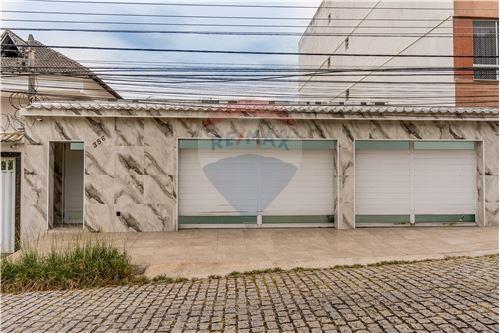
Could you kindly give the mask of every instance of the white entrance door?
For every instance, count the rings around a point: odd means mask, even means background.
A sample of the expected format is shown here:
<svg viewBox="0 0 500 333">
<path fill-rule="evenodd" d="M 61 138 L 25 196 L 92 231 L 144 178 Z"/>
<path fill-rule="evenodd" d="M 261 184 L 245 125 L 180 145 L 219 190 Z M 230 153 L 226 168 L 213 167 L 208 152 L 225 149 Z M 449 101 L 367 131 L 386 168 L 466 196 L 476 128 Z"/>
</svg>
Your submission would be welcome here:
<svg viewBox="0 0 500 333">
<path fill-rule="evenodd" d="M 2 192 L 1 190 L 2 196 L 1 200 L 2 204 L 1 211 L 2 218 L 1 223 L 1 253 L 12 253 L 15 249 L 15 181 L 16 177 L 15 168 L 15 158 L 1 158 Z"/>
<path fill-rule="evenodd" d="M 65 143 L 64 162 L 64 223 L 69 224 L 83 224 L 83 214 L 84 172 L 84 156 L 83 143 L 77 142 Z"/>
<path fill-rule="evenodd" d="M 382 223 L 405 224 L 434 223 L 458 223 L 475 222 L 476 206 L 476 156 L 473 142 L 423 141 L 419 142 L 401 141 L 361 141 L 356 143 L 355 191 L 355 200 L 356 222 L 358 226 Z"/>
<path fill-rule="evenodd" d="M 250 140 L 237 145 L 213 149 L 208 140 L 187 140 L 186 146 L 181 144 L 179 156 L 179 227 L 216 227 L 271 226 L 333 225 L 334 219 L 335 186 L 334 145 L 325 148 L 321 144 L 315 145 L 309 142 L 303 146 L 296 143 L 288 145 L 270 141 L 259 143 Z M 189 146 L 189 142 L 194 142 L 194 146 Z"/>
</svg>

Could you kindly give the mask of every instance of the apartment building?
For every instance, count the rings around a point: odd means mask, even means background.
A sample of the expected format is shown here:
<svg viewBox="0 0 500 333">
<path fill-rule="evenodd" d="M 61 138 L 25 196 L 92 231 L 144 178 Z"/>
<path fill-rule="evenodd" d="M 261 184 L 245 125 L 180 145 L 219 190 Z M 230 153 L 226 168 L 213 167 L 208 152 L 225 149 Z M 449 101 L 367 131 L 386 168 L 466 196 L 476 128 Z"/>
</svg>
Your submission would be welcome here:
<svg viewBox="0 0 500 333">
<path fill-rule="evenodd" d="M 498 107 L 498 1 L 454 1 L 453 39 L 454 55 L 459 56 L 474 55 L 474 57 L 456 57 L 453 64 L 457 69 L 455 73 L 456 106 L 487 106 Z M 457 68 L 471 68 L 471 70 L 461 70 Z M 488 57 L 492 54 L 496 57 Z"/>
<path fill-rule="evenodd" d="M 323 1 L 310 23 L 299 43 L 299 51 L 310 55 L 300 55 L 299 64 L 303 70 L 309 70 L 314 75 L 303 77 L 299 85 L 299 95 L 302 100 L 317 100 L 347 104 L 387 105 L 478 106 L 498 107 L 498 1 L 380 1 Z M 324 54 L 319 56 L 310 53 Z"/>
</svg>

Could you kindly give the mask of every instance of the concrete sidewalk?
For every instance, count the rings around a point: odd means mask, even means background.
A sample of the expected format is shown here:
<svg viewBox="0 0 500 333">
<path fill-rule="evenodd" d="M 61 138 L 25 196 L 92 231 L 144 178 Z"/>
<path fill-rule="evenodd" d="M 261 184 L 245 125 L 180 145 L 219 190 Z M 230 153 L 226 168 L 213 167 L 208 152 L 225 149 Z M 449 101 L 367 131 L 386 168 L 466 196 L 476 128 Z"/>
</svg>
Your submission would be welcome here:
<svg viewBox="0 0 500 333">
<path fill-rule="evenodd" d="M 205 277 L 211 275 L 224 275 L 234 271 L 245 271 L 278 267 L 288 269 L 297 267 L 312 268 L 326 268 L 331 266 L 349 264 L 365 264 L 388 260 L 408 260 L 437 259 L 449 256 L 469 256 L 498 253 L 498 227 L 433 227 L 401 228 L 380 228 L 345 230 L 319 228 L 313 229 L 271 229 L 217 230 L 213 229 L 197 230 L 184 230 L 177 232 L 89 234 L 93 237 L 102 237 L 110 239 L 118 245 L 124 245 L 130 253 L 133 263 L 146 266 L 145 275 L 151 277 L 162 274 L 172 277 Z M 49 233 L 44 238 L 44 243 L 49 244 L 55 242 L 62 243 L 61 239 L 72 237 L 66 233 Z"/>
</svg>

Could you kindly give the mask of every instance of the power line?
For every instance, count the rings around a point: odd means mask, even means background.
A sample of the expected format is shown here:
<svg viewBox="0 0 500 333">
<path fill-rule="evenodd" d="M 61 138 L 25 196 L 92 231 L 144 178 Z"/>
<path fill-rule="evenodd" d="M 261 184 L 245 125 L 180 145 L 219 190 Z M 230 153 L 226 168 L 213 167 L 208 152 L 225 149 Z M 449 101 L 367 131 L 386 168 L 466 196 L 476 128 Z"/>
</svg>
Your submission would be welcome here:
<svg viewBox="0 0 500 333">
<path fill-rule="evenodd" d="M 236 20 L 240 19 L 249 20 L 296 20 L 311 21 L 311 17 L 290 17 L 268 16 L 225 16 L 203 15 L 188 15 L 166 14 L 144 14 L 122 13 L 104 13 L 74 12 L 52 11 L 39 11 L 17 10 L 4 10 L 1 12 L 8 13 L 39 14 L 52 15 L 71 15 L 100 16 L 134 17 L 150 17 L 173 18 L 185 18 L 208 19 L 225 19 Z M 433 19 L 431 18 L 427 19 L 405 18 L 398 19 L 396 18 L 368 18 L 364 21 L 380 21 L 384 22 L 388 21 L 407 22 L 422 22 L 443 21 L 440 19 Z M 336 21 L 356 21 L 362 18 L 335 18 Z M 314 21 L 331 21 L 330 19 L 324 18 L 315 18 Z"/>
<path fill-rule="evenodd" d="M 190 90 L 186 93 L 179 93 L 176 88 L 172 91 L 164 90 L 148 90 L 126 90 L 125 92 L 155 95 L 170 96 L 186 95 L 191 97 L 196 96 L 201 96 L 204 98 L 212 98 L 210 96 L 215 96 L 219 99 L 227 99 L 227 96 L 238 97 L 266 98 L 267 101 L 270 98 L 277 98 L 282 101 L 284 97 L 290 96 L 296 98 L 298 98 L 298 94 L 274 94 L 270 93 L 262 94 L 255 94 L 254 92 L 242 94 L 226 94 L 226 92 L 218 93 L 212 92 L 209 94 L 201 92 L 198 90 L 192 91 Z M 352 99 L 359 99 L 365 102 L 372 100 L 382 100 L 390 105 L 396 105 L 396 103 L 391 103 L 390 100 L 399 100 L 403 99 L 412 101 L 412 103 L 407 103 L 404 105 L 416 105 L 416 101 L 430 99 L 437 99 L 437 100 L 446 98 L 445 94 L 437 97 L 428 95 L 420 96 L 415 95 L 411 96 L 407 95 L 396 96 L 380 95 L 382 94 L 372 95 L 360 95 L 356 94 Z M 476 95 L 478 94 L 470 96 L 460 96 L 459 99 L 469 98 L 481 98 L 479 102 L 487 103 L 488 102 L 497 103 L 497 100 L 491 99 L 487 101 L 482 99 L 483 98 L 498 98 L 498 95 Z M 300 94 L 305 98 L 312 101 L 321 99 L 321 95 L 306 95 Z M 70 90 L 74 90 L 78 91 L 78 89 L 58 86 L 52 86 L 53 88 Z M 454 95 L 451 94 L 449 103 L 454 104 Z M 56 95 L 68 98 L 69 94 L 59 94 Z M 45 93 L 38 93 L 38 95 L 48 95 L 51 93 Z M 325 95 L 326 100 L 327 99 L 331 98 L 331 95 Z M 430 105 L 428 101 L 421 105 Z M 99 89 L 89 89 L 91 90 L 102 91 Z M 23 92 L 23 90 L 16 90 L 16 92 Z M 39 87 L 46 87 L 43 85 L 39 85 Z M 22 83 L 21 86 L 26 87 Z M 5 89 L 2 91 L 10 91 Z M 92 95 L 88 95 L 87 99 Z"/>
<path fill-rule="evenodd" d="M 245 97 L 267 97 L 265 98 L 273 97 L 280 98 L 293 96 L 298 97 L 298 94 L 270 92 L 266 93 L 261 92 L 257 94 L 253 92 L 238 93 L 229 93 L 225 92 L 219 93 L 214 92 L 206 93 L 197 91 L 193 92 L 193 91 L 184 92 L 166 87 L 162 90 L 152 90 L 147 87 L 143 87 L 147 90 L 142 90 L 124 89 L 123 92 L 134 93 L 163 94 L 185 95 L 192 96 L 216 96 Z M 378 100 L 402 99 L 403 98 L 417 100 L 438 99 L 454 99 L 456 95 L 440 96 L 406 96 L 402 95 L 398 97 L 383 95 L 354 95 L 349 97 L 349 99 Z M 65 86 L 40 84 L 36 88 L 46 88 L 62 90 L 68 90 L 79 91 L 74 87 L 69 87 Z M 460 98 L 498 98 L 498 95 L 467 95 L 465 96 L 460 96 Z M 311 95 L 311 98 L 315 98 L 326 99 L 331 98 L 331 95 Z M 102 89 L 96 88 L 89 88 L 88 91 L 102 91 Z M 11 83 L 10 86 L 20 86 L 24 87 L 26 85 Z"/>
<path fill-rule="evenodd" d="M 235 66 L 246 66 L 250 69 L 256 68 L 259 69 L 265 69 L 274 67 L 278 68 L 295 69 L 295 68 L 300 70 L 305 69 L 314 70 L 319 70 L 316 65 L 267 63 L 259 63 L 211 62 L 182 62 L 174 61 L 170 62 L 166 61 L 149 61 L 143 60 L 139 61 L 135 60 L 104 60 L 82 59 L 78 59 L 79 62 L 97 64 L 116 64 L 120 65 L 125 64 L 145 64 L 157 66 L 164 66 L 178 65 L 184 68 L 189 68 L 193 65 L 213 65 L 213 68 L 226 68 L 230 70 Z M 349 67 L 340 65 L 336 65 L 335 68 L 342 70 L 365 70 L 375 69 L 379 67 L 359 65 L 354 67 Z M 453 70 L 455 67 L 416 67 L 396 66 L 384 67 L 384 68 L 397 70 L 400 69 L 419 68 L 423 70 L 437 68 L 448 69 Z M 459 69 L 474 69 L 474 67 L 457 67 Z M 332 68 L 327 70 L 337 70 Z"/>
<path fill-rule="evenodd" d="M 111 80 L 111 84 L 121 92 L 129 92 L 127 87 L 142 88 L 140 92 L 148 94 L 153 93 L 158 94 L 160 91 L 151 90 L 151 88 L 160 88 L 162 93 L 166 91 L 173 93 L 180 91 L 186 91 L 193 95 L 202 92 L 210 92 L 210 94 L 215 94 L 222 95 L 230 93 L 236 93 L 248 95 L 254 95 L 258 93 L 268 96 L 283 96 L 287 95 L 292 96 L 297 96 L 297 91 L 291 87 L 275 86 L 269 86 L 268 88 L 239 85 L 235 85 L 219 88 L 218 85 L 205 85 L 198 87 L 179 87 L 178 85 L 150 84 L 146 86 L 138 84 L 137 81 L 128 81 L 129 83 L 123 83 L 120 81 Z M 391 89 L 391 90 L 376 88 L 368 88 L 361 91 L 353 91 L 351 96 L 358 98 L 371 98 L 380 97 L 387 100 L 405 98 L 441 98 L 447 96 L 454 97 L 454 89 L 432 89 L 433 96 L 429 95 L 429 91 L 421 88 L 417 90 L 412 89 L 411 91 L 399 89 Z M 331 91 L 336 89 L 343 90 L 343 88 L 333 88 L 324 86 L 307 93 L 299 93 L 302 98 L 316 99 L 321 98 L 331 98 Z M 48 87 L 79 91 L 79 89 L 74 87 L 74 82 L 70 82 L 61 80 L 51 80 L 50 85 L 44 84 L 39 84 L 38 88 Z M 10 82 L 6 79 L 4 87 L 13 86 L 17 86 L 26 87 L 26 85 L 17 81 Z M 475 97 L 484 97 L 484 95 L 476 94 Z M 101 91 L 101 89 L 95 89 L 91 88 L 90 90 Z M 57 81 L 60 85 L 54 85 Z"/>
<path fill-rule="evenodd" d="M 223 68 L 217 69 L 201 67 L 185 68 L 165 68 L 131 67 L 126 68 L 114 67 L 96 67 L 91 73 L 107 76 L 178 77 L 245 77 L 266 77 L 270 75 L 299 76 L 327 77 L 332 76 L 348 76 L 365 75 L 365 73 L 379 73 L 380 76 L 433 76 L 454 75 L 458 72 L 477 70 L 477 67 L 442 67 L 414 68 L 410 67 L 404 68 L 388 68 L 358 69 L 354 68 L 309 70 L 303 69 L 277 69 Z M 19 66 L 3 66 L 1 72 L 8 73 L 19 72 L 15 75 L 48 74 L 56 75 L 69 74 L 80 74 L 84 76 L 90 75 L 88 69 L 76 69 L 72 67 L 57 67 L 37 66 L 33 67 Z"/>
<path fill-rule="evenodd" d="M 203 74 L 143 74 L 139 73 L 134 74 L 124 73 L 105 73 L 93 72 L 103 78 L 121 78 L 125 77 L 134 78 L 188 78 L 192 79 L 205 78 L 217 79 L 220 78 L 270 78 L 295 77 L 316 77 L 320 79 L 331 77 L 348 77 L 365 76 L 365 73 L 360 73 L 352 74 L 348 73 L 330 74 L 325 73 L 323 74 L 266 74 Z M 456 76 L 454 73 L 389 73 L 383 74 L 377 73 L 370 76 L 376 77 L 378 76 L 383 77 L 437 77 Z M 33 71 L 29 73 L 14 75 L 15 76 L 45 75 L 63 75 L 56 72 L 49 73 L 44 71 Z M 77 77 L 91 77 L 92 75 L 82 73 Z"/>
<path fill-rule="evenodd" d="M 311 82 L 326 83 L 347 83 L 352 81 L 344 80 L 326 80 L 325 78 L 366 76 L 365 72 L 371 73 L 372 76 L 389 77 L 405 77 L 409 76 L 418 77 L 429 77 L 427 76 L 439 77 L 454 76 L 453 70 L 449 70 L 453 73 L 444 72 L 440 69 L 433 73 L 423 73 L 419 70 L 415 71 L 405 70 L 399 73 L 382 69 L 372 71 L 358 70 L 333 71 L 314 74 L 310 72 L 301 73 L 292 71 L 291 74 L 240 74 L 236 73 L 224 74 L 202 74 L 198 72 L 181 74 L 147 73 L 107 72 L 97 72 L 90 74 L 85 71 L 68 71 L 60 72 L 52 68 L 42 69 L 38 68 L 27 72 L 25 67 L 21 67 L 22 72 L 12 74 L 12 71 L 2 71 L 13 77 L 17 77 L 28 76 L 34 74 L 38 75 L 70 77 L 87 78 L 92 78 L 92 74 L 99 74 L 103 79 L 130 78 L 134 80 L 140 79 L 142 81 L 149 79 L 170 79 L 169 83 L 184 83 L 179 79 L 184 79 L 186 83 L 217 82 L 226 82 L 251 81 L 255 82 L 264 81 L 287 82 L 299 83 L 305 81 L 300 79 L 288 80 L 284 80 L 287 78 L 301 77 L 316 78 L 318 79 Z M 444 83 L 454 84 L 454 82 L 405 81 L 401 82 L 397 81 L 383 81 L 382 83 L 405 84 L 446 84 Z M 470 69 L 470 67 L 458 68 L 461 70 Z M 375 83 L 375 81 L 366 81 L 366 83 Z"/>
<path fill-rule="evenodd" d="M 97 1 L 75 0 L 24 0 L 31 2 L 38 2 L 82 4 L 118 5 L 138 5 L 161 6 L 201 7 L 222 7 L 245 8 L 271 8 L 304 9 L 317 9 L 319 6 L 291 5 L 267 5 L 245 4 L 232 4 L 210 3 L 160 2 L 138 2 L 116 1 Z M 452 6 L 448 7 L 379 7 L 376 9 L 391 10 L 432 10 L 449 11 L 454 10 Z M 365 6 L 321 6 L 321 8 L 330 9 L 370 9 L 373 7 Z M 468 8 L 460 8 L 464 10 Z"/>
<path fill-rule="evenodd" d="M 307 28 L 309 25 L 263 24 L 229 24 L 207 23 L 175 23 L 167 22 L 169 23 L 161 22 L 130 22 L 108 21 L 86 21 L 64 20 L 15 19 L 2 19 L 6 22 L 19 22 L 42 23 L 52 23 L 83 24 L 95 24 L 118 25 L 136 25 L 159 26 L 190 26 L 213 27 L 247 27 L 270 28 Z M 420 29 L 431 28 L 428 26 L 406 26 L 402 25 L 396 26 L 365 25 L 358 28 L 366 29 Z M 353 28 L 353 25 L 314 25 L 313 28 L 326 28 L 330 29 L 339 28 Z M 444 27 L 438 27 L 441 29 L 449 29 L 454 28 L 451 26 Z M 466 27 L 456 27 L 453 29 L 470 29 Z"/>
<path fill-rule="evenodd" d="M 428 101 L 420 103 L 416 102 L 406 103 L 386 103 L 385 106 L 430 106 L 447 105 L 451 106 L 455 105 L 455 100 L 449 100 L 451 101 L 429 103 Z M 498 99 L 487 99 L 489 100 L 459 101 L 462 105 L 482 103 L 498 103 Z M 218 106 L 223 110 L 230 110 L 233 105 L 219 104 L 201 104 L 200 101 L 196 101 L 197 103 L 190 106 Z M 37 93 L 37 96 L 57 97 L 68 98 L 68 94 L 56 93 Z M 79 100 L 86 101 L 93 96 L 92 95 L 84 96 L 76 96 L 71 96 L 71 100 Z M 162 100 L 140 99 L 140 101 L 150 103 L 169 104 Z M 6 90 L 2 89 L 1 92 L 12 93 L 27 93 L 26 91 L 20 90 Z M 306 107 L 313 104 L 299 104 L 287 103 L 286 106 L 299 106 Z M 358 104 L 352 103 L 347 104 L 347 106 L 366 106 L 367 104 L 360 101 Z M 278 108 L 282 105 L 276 104 L 264 105 L 262 107 L 276 107 Z M 325 105 L 333 106 L 340 106 L 345 104 L 334 104 L 331 103 L 322 105 L 327 106 Z M 130 101 L 135 102 L 139 99 L 125 99 L 123 102 Z M 235 105 L 233 109 L 237 110 L 242 105 Z M 94 95 L 94 98 L 98 98 L 103 96 Z M 187 104 L 183 105 L 187 107 L 191 105 Z M 288 100 L 281 100 L 284 102 L 288 102 Z M 276 102 L 280 102 L 280 100 L 275 100 Z M 314 101 L 310 101 L 310 103 L 314 103 Z"/>
<path fill-rule="evenodd" d="M 153 78 L 209 78 L 213 79 L 224 78 L 240 78 L 244 77 L 257 78 L 261 77 L 265 78 L 298 77 L 311 77 L 315 78 L 336 77 L 347 77 L 366 76 L 365 71 L 353 72 L 335 72 L 331 73 L 327 72 L 320 73 L 306 72 L 308 73 L 279 74 L 280 72 L 273 72 L 265 74 L 249 74 L 246 72 L 243 74 L 234 73 L 228 74 L 224 73 L 220 74 L 203 74 L 199 72 L 205 73 L 208 71 L 197 71 L 196 73 L 176 74 L 183 71 L 176 71 L 166 74 L 144 73 L 144 70 L 137 73 L 129 73 L 102 71 L 93 71 L 93 73 L 105 78 L 112 77 Z M 450 73 L 441 72 L 433 73 L 408 72 L 404 73 L 381 72 L 371 75 L 371 76 L 392 77 L 410 77 L 414 76 L 421 77 L 430 77 L 455 76 L 456 74 L 452 72 Z M 74 74 L 81 77 L 91 77 L 91 74 L 86 74 L 85 71 L 68 71 L 62 72 L 42 70 L 42 71 L 34 69 L 24 73 L 15 74 L 15 76 L 29 76 L 34 74 L 39 75 L 65 75 Z M 4 72 L 9 73 L 9 71 Z"/>
<path fill-rule="evenodd" d="M 255 88 L 275 87 L 281 89 L 290 89 L 297 90 L 291 85 L 282 85 L 283 80 L 268 80 L 258 79 L 256 80 L 241 80 L 241 82 L 235 81 L 214 81 L 208 86 L 200 83 L 200 81 L 195 81 L 191 80 L 186 82 L 190 84 L 189 87 L 208 87 L 211 89 L 215 89 L 218 87 L 224 87 L 221 89 L 246 87 Z M 179 87 L 178 83 L 184 83 L 178 80 L 168 80 L 167 78 L 149 77 L 143 78 L 129 77 L 107 77 L 103 80 L 109 83 L 133 82 L 134 83 L 140 82 L 143 83 L 149 82 L 156 83 L 161 83 L 165 85 L 169 84 L 173 87 Z M 329 89 L 333 86 L 343 84 L 347 81 L 336 81 L 331 84 L 327 81 L 321 80 L 319 81 L 311 81 L 310 87 L 314 87 L 314 90 Z M 47 78 L 50 82 L 57 81 L 67 82 L 67 77 L 92 79 L 90 77 L 78 76 L 72 75 L 70 76 L 58 76 Z M 419 86 L 417 91 L 424 91 L 433 92 L 439 90 L 440 86 Z M 379 86 L 375 88 L 365 87 L 362 90 L 389 90 L 384 86 Z M 4 78 L 17 78 L 17 75 L 3 75 Z M 408 93 L 416 91 L 414 88 L 409 92 L 407 87 L 403 92 Z M 262 83 L 258 85 L 252 84 L 245 81 L 255 82 L 256 81 Z M 413 81 L 412 84 L 419 85 L 420 81 Z M 398 91 L 393 88 L 390 88 L 390 91 Z M 453 84 L 451 89 L 455 89 Z M 368 80 L 366 83 L 370 83 Z"/>
<path fill-rule="evenodd" d="M 450 15 L 449 17 L 440 22 L 421 36 L 416 39 L 398 50 L 396 54 L 383 61 L 383 63 L 378 65 L 379 69 L 380 68 L 387 64 L 391 61 L 397 56 L 400 55 L 407 50 L 417 43 L 419 41 L 443 24 L 448 21 L 448 19 L 452 17 Z M 372 73 L 368 73 L 366 76 L 358 80 L 358 82 L 362 82 L 365 78 L 369 77 Z M 349 85 L 348 90 L 356 85 L 356 83 Z M 340 94 L 336 94 L 333 98 L 339 97 Z M 305 86 L 303 85 L 302 85 L 300 90 Z"/>
<path fill-rule="evenodd" d="M 455 36 L 472 36 L 480 33 L 454 33 L 431 33 L 424 36 L 420 33 L 342 33 L 337 33 L 319 32 L 315 33 L 301 32 L 285 32 L 281 31 L 275 32 L 263 31 L 265 32 L 233 31 L 204 31 L 186 30 L 182 31 L 176 30 L 142 30 L 120 29 L 89 29 L 53 28 L 16 27 L 5 27 L 5 29 L 24 31 L 68 32 L 101 33 L 155 34 L 183 34 L 206 35 L 223 35 L 246 36 L 315 36 L 320 37 L 335 36 L 346 37 L 344 36 L 363 37 L 379 37 L 383 38 L 390 37 L 399 37 L 403 38 L 410 37 L 448 38 Z"/>
<path fill-rule="evenodd" d="M 452 72 L 466 70 L 473 70 L 478 68 L 473 66 L 455 67 L 444 66 L 428 67 L 381 67 L 360 67 L 320 68 L 316 69 L 300 68 L 293 68 L 267 67 L 263 68 L 245 67 L 221 67 L 199 66 L 160 67 L 145 67 L 135 66 L 131 67 L 115 66 L 93 66 L 94 72 L 111 71 L 142 71 L 165 72 L 238 72 L 297 72 L 320 73 L 328 73 L 365 72 L 437 72 Z M 25 71 L 33 71 L 55 69 L 51 66 L 32 66 L 28 67 L 20 65 L 14 66 L 2 66 L 3 69 L 15 69 Z M 72 66 L 58 66 L 57 69 L 66 72 L 77 73 L 81 72 L 86 73 L 87 69 L 76 69 Z"/>
<path fill-rule="evenodd" d="M 301 52 L 269 51 L 247 51 L 225 50 L 214 50 L 192 49 L 178 49 L 156 48 L 142 48 L 120 47 L 85 46 L 55 45 L 30 45 L 31 48 L 42 48 L 65 49 L 97 50 L 110 51 L 129 51 L 152 52 L 198 53 L 215 54 L 234 54 L 257 55 L 270 55 L 293 56 L 301 55 L 316 56 L 349 57 L 391 57 L 414 58 L 498 58 L 497 55 L 480 56 L 474 55 L 423 54 L 382 54 L 352 53 L 333 54 L 327 53 Z"/>
<path fill-rule="evenodd" d="M 170 77 L 169 76 L 159 77 L 153 75 L 146 77 L 141 77 L 140 80 L 136 77 L 132 75 L 124 77 L 117 77 L 114 75 L 104 77 L 105 82 L 135 82 L 133 83 L 142 82 L 140 83 L 148 82 L 169 84 L 170 83 L 183 83 L 178 80 L 164 81 Z M 46 80 L 55 81 L 67 81 L 66 77 L 85 78 L 91 79 L 92 77 L 81 75 L 77 75 L 69 73 L 65 75 L 61 74 L 53 74 L 52 78 Z M 281 85 L 282 80 L 278 81 L 257 79 L 256 81 L 261 81 L 268 84 L 267 86 L 276 86 L 280 84 L 279 88 L 284 87 L 290 88 L 292 85 Z M 326 85 L 325 80 L 319 80 L 315 81 L 311 81 L 309 87 L 314 86 L 315 91 L 319 89 L 315 87 L 325 87 L 327 90 L 330 85 Z M 246 83 L 242 83 L 231 81 L 231 87 L 241 86 L 245 85 L 249 87 L 256 88 L 264 87 L 265 85 L 262 84 L 257 86 L 253 85 L 247 85 Z M 223 87 L 227 86 L 227 82 L 213 82 L 210 86 L 210 88 L 219 86 Z M 28 72 L 20 75 L 3 75 L 4 78 L 15 78 L 21 76 L 29 76 Z M 199 85 L 199 81 L 188 81 L 193 86 Z M 434 91 L 439 88 L 430 86 L 428 91 Z M 427 87 L 418 87 L 421 90 L 427 89 Z M 364 90 L 370 90 L 373 88 L 365 87 Z M 345 81 L 337 81 L 340 83 L 347 82 Z M 409 93 L 407 89 L 403 92 Z M 389 91 L 394 91 L 394 88 Z M 45 72 L 41 75 L 47 74 Z"/>
<path fill-rule="evenodd" d="M 266 77 L 252 78 L 254 77 L 246 78 L 215 78 L 210 76 L 202 79 L 200 78 L 192 78 L 189 81 L 183 81 L 187 83 L 202 83 L 225 82 L 258 82 L 262 81 L 285 82 L 299 83 L 304 82 L 310 82 L 305 80 L 297 79 L 289 80 L 291 79 L 283 79 L 280 77 Z M 376 81 L 363 81 L 361 82 L 349 80 L 319 80 L 315 82 L 326 83 L 348 83 L 371 84 L 404 85 L 450 85 L 461 84 L 461 82 L 447 81 Z M 178 84 L 183 82 L 174 80 L 166 83 Z M 181 77 L 177 78 L 186 80 L 186 77 Z M 167 78 L 170 76 L 164 76 Z"/>
</svg>

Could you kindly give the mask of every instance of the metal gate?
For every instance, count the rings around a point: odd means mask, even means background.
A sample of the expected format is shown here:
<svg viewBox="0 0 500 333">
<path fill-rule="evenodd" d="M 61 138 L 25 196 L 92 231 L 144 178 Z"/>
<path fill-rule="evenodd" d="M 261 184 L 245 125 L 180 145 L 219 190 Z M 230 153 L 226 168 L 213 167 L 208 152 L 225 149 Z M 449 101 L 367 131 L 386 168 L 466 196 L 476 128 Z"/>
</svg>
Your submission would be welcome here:
<svg viewBox="0 0 500 333">
<path fill-rule="evenodd" d="M 16 183 L 15 181 L 16 177 L 15 168 L 15 158 L 2 158 L 1 161 L 2 188 L 1 195 L 2 193 L 1 202 L 2 203 L 1 210 L 2 219 L 1 222 L 1 232 L 0 236 L 1 240 L 1 253 L 12 253 L 15 249 L 15 187 Z"/>
</svg>

